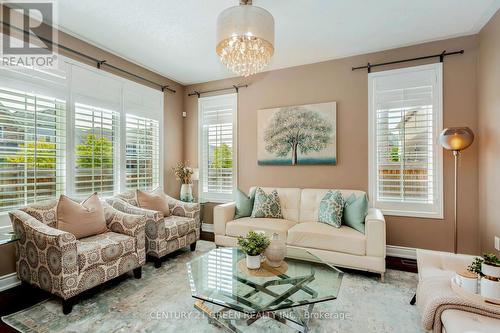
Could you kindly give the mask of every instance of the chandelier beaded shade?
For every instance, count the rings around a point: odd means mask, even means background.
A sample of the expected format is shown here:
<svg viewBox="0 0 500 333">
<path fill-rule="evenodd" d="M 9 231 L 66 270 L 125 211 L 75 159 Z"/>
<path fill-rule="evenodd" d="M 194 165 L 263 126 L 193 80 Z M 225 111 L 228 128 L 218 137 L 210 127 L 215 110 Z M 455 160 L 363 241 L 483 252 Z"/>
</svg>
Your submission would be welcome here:
<svg viewBox="0 0 500 333">
<path fill-rule="evenodd" d="M 274 18 L 268 11 L 260 7 L 253 6 L 251 0 L 240 0 L 240 5 L 228 8 L 221 12 L 218 17 L 217 24 L 217 42 L 216 51 L 222 63 L 226 65 L 228 69 L 239 75 L 246 77 L 260 72 L 269 64 L 270 60 L 274 53 Z"/>
</svg>

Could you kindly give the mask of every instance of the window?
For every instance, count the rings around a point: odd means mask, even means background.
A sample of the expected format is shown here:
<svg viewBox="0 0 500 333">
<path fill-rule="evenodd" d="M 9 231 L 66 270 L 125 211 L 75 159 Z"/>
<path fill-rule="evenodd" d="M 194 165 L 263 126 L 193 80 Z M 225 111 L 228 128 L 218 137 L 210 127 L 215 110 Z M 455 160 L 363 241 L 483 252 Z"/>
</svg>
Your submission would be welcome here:
<svg viewBox="0 0 500 333">
<path fill-rule="evenodd" d="M 38 201 L 56 198 L 63 191 L 64 179 L 65 124 L 66 102 L 56 98 L 8 88 L 0 85 L 0 190 L 2 194 L 0 198 L 0 211 L 6 211 Z"/>
<path fill-rule="evenodd" d="M 138 188 L 147 190 L 151 190 L 159 186 L 159 124 L 157 120 L 150 119 L 127 114 L 126 119 L 126 188 L 131 189 Z"/>
<path fill-rule="evenodd" d="M 59 55 L 61 62 L 58 70 L 44 70 L 33 68 L 18 68 L 0 67 L 0 227 L 11 225 L 6 212 L 36 202 L 57 198 L 61 193 L 76 198 L 84 198 L 95 191 L 104 196 L 110 196 L 130 188 L 153 189 L 162 183 L 162 172 L 163 108 L 163 93 L 159 91 L 98 70 Z"/>
<path fill-rule="evenodd" d="M 369 179 L 371 200 L 374 206 L 381 209 L 388 215 L 409 216 L 433 218 L 443 218 L 442 169 L 442 149 L 438 143 L 439 134 L 442 128 L 442 64 L 434 64 L 374 73 L 369 73 L 369 131 L 370 135 L 369 150 Z"/>
<path fill-rule="evenodd" d="M 75 193 L 77 196 L 88 195 L 97 192 L 104 196 L 110 196 L 114 194 L 117 181 L 115 178 L 116 170 L 118 166 L 115 147 L 117 146 L 118 142 L 119 113 L 115 111 L 96 107 L 79 103 L 75 103 L 75 110 L 74 114 L 75 122 L 74 132 L 75 138 Z"/>
<path fill-rule="evenodd" d="M 139 188 L 145 190 L 152 190 L 160 186 L 161 182 L 161 161 L 163 157 L 161 148 L 162 136 L 160 125 L 163 121 L 163 113 L 157 111 L 162 109 L 162 96 L 159 92 L 132 82 L 127 82 L 124 86 L 123 108 L 126 113 L 126 124 L 125 128 L 126 144 L 126 151 L 125 153 L 126 163 L 124 172 L 126 177 L 124 186 L 129 189 Z"/>
<path fill-rule="evenodd" d="M 233 192 L 236 186 L 236 124 L 237 102 L 237 94 L 227 94 L 229 95 L 213 96 L 199 99 L 199 158 L 200 180 L 199 178 L 200 189 L 199 193 L 204 200 L 210 200 L 216 202 L 223 202 L 232 200 L 233 196 Z"/>
</svg>

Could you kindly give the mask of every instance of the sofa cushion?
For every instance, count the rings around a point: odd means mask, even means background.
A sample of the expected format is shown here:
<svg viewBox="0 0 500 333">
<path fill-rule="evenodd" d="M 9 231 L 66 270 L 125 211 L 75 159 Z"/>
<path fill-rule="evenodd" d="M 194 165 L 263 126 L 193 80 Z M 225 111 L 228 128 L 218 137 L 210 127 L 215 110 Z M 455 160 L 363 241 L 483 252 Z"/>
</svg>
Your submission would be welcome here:
<svg viewBox="0 0 500 333">
<path fill-rule="evenodd" d="M 255 194 L 254 204 L 252 212 L 251 217 L 256 218 L 275 218 L 282 219 L 283 217 L 279 197 L 277 192 L 275 189 L 268 194 L 261 189 L 262 188 L 257 188 Z"/>
<path fill-rule="evenodd" d="M 194 218 L 184 217 L 174 215 L 170 215 L 164 219 L 165 223 L 166 240 L 176 239 L 196 230 L 197 226 L 198 227 Z"/>
<path fill-rule="evenodd" d="M 469 312 L 452 309 L 447 309 L 441 315 L 441 319 L 443 326 L 447 333 L 479 332 L 484 333 L 494 333 L 499 332 L 500 324 L 500 319 L 492 318 Z"/>
<path fill-rule="evenodd" d="M 366 194 L 365 194 L 356 198 L 355 194 L 351 194 L 345 201 L 343 213 L 342 223 L 364 234 L 365 232 L 365 220 L 368 213 L 368 200 Z"/>
<path fill-rule="evenodd" d="M 236 201 L 235 214 L 234 218 L 237 219 L 244 217 L 248 217 L 251 216 L 254 204 L 255 194 L 256 188 L 253 188 L 248 195 L 244 193 L 238 189 L 236 191 Z"/>
<path fill-rule="evenodd" d="M 445 252 L 417 249 L 417 260 L 419 279 L 424 280 L 431 278 L 439 278 L 444 277 L 449 279 L 457 272 L 466 270 L 469 264 L 471 264 L 475 257 L 470 255 L 456 254 Z"/>
<path fill-rule="evenodd" d="M 226 235 L 234 237 L 242 236 L 246 236 L 249 231 L 264 231 L 267 235 L 272 236 L 273 233 L 278 233 L 280 240 L 286 241 L 287 231 L 296 223 L 285 219 L 259 218 L 253 218 L 247 217 L 232 221 L 231 221 L 226 224 Z"/>
<path fill-rule="evenodd" d="M 302 189 L 300 197 L 300 214 L 298 222 L 314 222 L 318 221 L 319 208 L 321 200 L 330 189 Z M 362 191 L 352 190 L 339 190 L 344 198 L 348 198 L 353 193 L 358 197 L 366 193 Z M 279 188 L 278 191 L 279 194 Z"/>
<path fill-rule="evenodd" d="M 64 195 L 60 196 L 57 207 L 57 229 L 71 233 L 78 239 L 103 233 L 107 231 L 104 209 L 96 192 L 80 203 L 77 202 Z"/>
<path fill-rule="evenodd" d="M 312 248 L 358 255 L 365 255 L 366 251 L 366 239 L 365 235 L 347 226 L 342 226 L 339 228 L 335 228 L 326 224 L 317 222 L 305 222 L 303 223 L 299 223 L 288 230 L 287 244 L 293 246 Z"/>
<path fill-rule="evenodd" d="M 342 219 L 344 204 L 344 199 L 342 195 L 339 191 L 335 191 L 329 190 L 325 195 L 321 201 L 320 204 L 318 216 L 318 222 L 325 223 L 339 229 L 342 223 Z"/>
<path fill-rule="evenodd" d="M 107 263 L 117 259 L 129 253 L 135 252 L 135 238 L 125 235 L 113 232 L 106 232 L 101 234 L 83 238 L 77 240 L 77 250 L 79 271 L 82 271 L 94 266 Z"/>
<path fill-rule="evenodd" d="M 274 190 L 278 191 L 278 196 L 280 200 L 280 204 L 283 216 L 284 219 L 295 222 L 299 221 L 299 213 L 300 197 L 301 189 L 297 188 L 279 188 L 265 187 L 261 187 L 266 193 L 270 193 Z"/>
<path fill-rule="evenodd" d="M 152 210 L 157 211 L 162 213 L 165 218 L 170 215 L 168 200 L 161 188 L 157 188 L 157 189 L 151 192 L 145 192 L 139 189 L 136 190 L 136 194 L 137 202 L 140 208 Z"/>
</svg>

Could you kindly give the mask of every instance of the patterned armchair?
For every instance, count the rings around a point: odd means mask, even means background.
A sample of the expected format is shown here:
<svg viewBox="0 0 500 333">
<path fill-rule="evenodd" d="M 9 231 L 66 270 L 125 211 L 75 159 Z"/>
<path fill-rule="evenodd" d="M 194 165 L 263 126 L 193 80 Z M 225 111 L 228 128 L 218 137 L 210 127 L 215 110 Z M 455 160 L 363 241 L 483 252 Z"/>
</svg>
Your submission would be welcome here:
<svg viewBox="0 0 500 333">
<path fill-rule="evenodd" d="M 15 232 L 20 236 L 20 240 L 16 243 L 16 266 L 18 278 L 22 281 L 38 287 L 62 298 L 63 302 L 63 311 L 66 315 L 71 312 L 76 296 L 82 292 L 132 270 L 136 279 L 141 277 L 141 267 L 145 262 L 145 229 L 146 219 L 142 216 L 126 214 L 111 207 L 107 203 L 103 202 L 107 227 L 109 231 L 101 234 L 76 240 L 73 234 L 56 229 L 56 216 L 57 200 L 45 202 L 31 205 L 9 213 Z"/>
<path fill-rule="evenodd" d="M 196 203 L 187 203 L 167 196 L 170 210 L 170 216 L 164 218 L 162 213 L 150 210 L 138 208 L 135 191 L 128 191 L 106 200 L 111 206 L 128 214 L 137 214 L 146 217 L 146 254 L 154 260 L 156 269 L 161 267 L 162 257 L 179 249 L 190 245 L 191 251 L 195 250 L 197 241 L 200 237 L 200 205 Z"/>
</svg>

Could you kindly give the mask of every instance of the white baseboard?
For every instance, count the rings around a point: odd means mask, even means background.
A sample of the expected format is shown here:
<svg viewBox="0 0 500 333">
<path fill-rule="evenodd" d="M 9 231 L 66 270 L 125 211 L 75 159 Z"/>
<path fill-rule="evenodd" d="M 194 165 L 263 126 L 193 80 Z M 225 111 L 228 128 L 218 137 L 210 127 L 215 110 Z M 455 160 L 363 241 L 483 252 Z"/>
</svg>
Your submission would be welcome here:
<svg viewBox="0 0 500 333">
<path fill-rule="evenodd" d="M 386 248 L 386 256 L 396 257 L 400 258 L 411 259 L 416 260 L 416 249 L 414 248 L 398 246 L 387 245 Z"/>
<path fill-rule="evenodd" d="M 213 233 L 214 231 L 214 226 L 215 225 L 211 224 L 202 223 L 202 224 L 201 228 L 203 232 L 208 232 Z"/>
<path fill-rule="evenodd" d="M 17 286 L 20 285 L 21 281 L 17 279 L 17 275 L 14 271 L 14 273 L 7 274 L 2 276 L 0 276 L 0 292 Z"/>
</svg>

